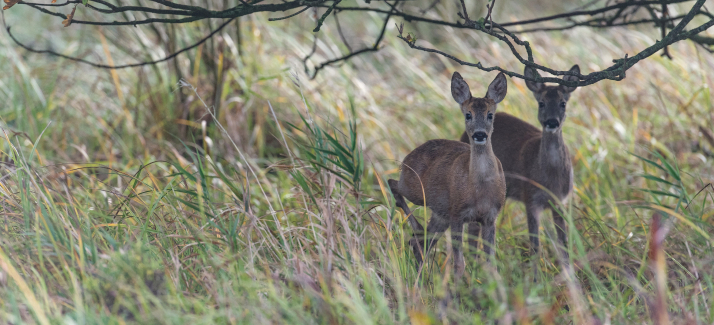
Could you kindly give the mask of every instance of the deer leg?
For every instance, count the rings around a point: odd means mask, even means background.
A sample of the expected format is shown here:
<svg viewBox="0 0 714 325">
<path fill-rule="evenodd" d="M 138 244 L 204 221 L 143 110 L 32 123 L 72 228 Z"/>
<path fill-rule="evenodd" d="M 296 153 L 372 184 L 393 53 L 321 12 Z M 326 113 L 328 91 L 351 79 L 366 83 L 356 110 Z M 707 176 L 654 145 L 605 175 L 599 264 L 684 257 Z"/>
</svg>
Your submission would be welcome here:
<svg viewBox="0 0 714 325">
<path fill-rule="evenodd" d="M 425 233 L 423 228 L 411 212 L 403 196 L 398 191 L 398 181 L 389 178 L 388 184 L 395 199 L 396 206 L 402 209 L 405 214 L 410 225 L 413 231 L 413 235 L 409 242 L 410 246 L 412 246 L 417 263 L 416 267 L 419 269 L 423 263 L 422 248 L 421 250 L 420 237 Z"/>
<path fill-rule="evenodd" d="M 534 278 L 534 282 L 536 282 L 537 276 L 537 267 L 539 258 L 538 254 L 539 250 L 539 224 L 542 208 L 532 203 L 527 203 L 526 208 L 528 227 L 530 239 L 530 243 L 531 257 L 533 266 Z"/>
<path fill-rule="evenodd" d="M 470 255 L 475 256 L 478 249 L 479 242 L 479 238 L 481 231 L 481 223 L 476 222 L 472 222 L 468 224 L 468 239 L 469 251 Z"/>
<path fill-rule="evenodd" d="M 567 236 L 565 223 L 563 215 L 561 211 L 562 207 L 557 206 L 551 209 L 554 222 L 557 233 L 557 235 L 560 245 L 559 250 L 563 259 L 564 263 L 568 263 L 569 255 L 567 249 Z"/>
<path fill-rule="evenodd" d="M 551 207 L 552 214 L 560 246 L 558 247 L 561 255 L 562 260 L 558 260 L 561 262 L 561 268 L 565 269 L 569 262 L 569 255 L 567 249 L 567 235 L 565 223 L 563 214 L 561 212 L 562 206 L 555 205 L 555 207 Z M 566 311 L 570 310 L 567 304 L 563 306 Z"/>
<path fill-rule="evenodd" d="M 423 261 L 425 261 L 428 256 L 430 251 L 438 241 L 441 237 L 448 226 L 448 223 L 446 223 L 437 215 L 433 215 L 428 224 L 425 233 L 427 234 L 425 246 L 424 250 L 415 251 L 415 256 L 419 256 L 418 260 L 417 271 L 423 266 Z M 423 243 L 423 238 L 419 239 L 411 239 L 413 240 L 417 240 L 420 248 Z"/>
<path fill-rule="evenodd" d="M 461 279 L 465 271 L 465 263 L 462 248 L 463 222 L 456 222 L 451 224 L 452 245 L 454 266 L 455 275 L 455 279 Z"/>
<path fill-rule="evenodd" d="M 419 233 L 423 232 L 423 228 L 416 219 L 411 212 L 403 196 L 399 193 L 398 188 L 398 181 L 392 179 L 388 179 L 388 184 L 393 195 L 395 199 L 396 206 L 402 209 L 407 217 L 410 225 L 414 231 Z"/>
<path fill-rule="evenodd" d="M 441 237 L 445 231 L 448 227 L 448 223 L 447 223 L 438 215 L 434 214 L 428 223 L 426 231 L 429 233 L 433 234 L 432 238 L 428 238 L 426 245 L 425 254 L 427 254 L 431 250 Z"/>
<path fill-rule="evenodd" d="M 495 220 L 492 222 L 488 222 L 483 225 L 482 236 L 484 253 L 486 254 L 486 258 L 489 263 L 491 259 L 495 254 Z"/>
</svg>

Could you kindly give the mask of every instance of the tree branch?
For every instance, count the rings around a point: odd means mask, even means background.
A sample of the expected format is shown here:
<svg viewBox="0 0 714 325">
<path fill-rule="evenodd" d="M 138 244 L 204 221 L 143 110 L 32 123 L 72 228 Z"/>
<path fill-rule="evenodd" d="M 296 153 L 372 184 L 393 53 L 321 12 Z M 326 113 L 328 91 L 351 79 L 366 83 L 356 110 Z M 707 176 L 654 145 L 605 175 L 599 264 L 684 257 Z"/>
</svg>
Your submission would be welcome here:
<svg viewBox="0 0 714 325">
<path fill-rule="evenodd" d="M 684 27 L 689 23 L 700 10 L 706 0 L 698 0 L 691 9 L 671 31 L 661 40 L 630 58 L 626 55 L 624 59 L 614 60 L 615 64 L 604 70 L 584 75 L 572 73 L 568 71 L 558 71 L 533 63 L 532 59 L 524 60 L 507 37 L 486 30 L 483 25 L 467 20 L 465 24 L 470 24 L 472 28 L 492 36 L 508 45 L 513 55 L 525 66 L 548 72 L 555 75 L 572 75 L 578 77 L 580 81 L 568 81 L 558 78 L 541 77 L 537 74 L 533 78 L 524 76 L 516 72 L 510 71 L 497 66 L 485 67 L 480 62 L 474 63 L 465 61 L 442 51 L 416 45 L 416 41 L 400 34 L 398 37 L 408 44 L 411 48 L 444 56 L 460 64 L 475 67 L 484 71 L 491 71 L 496 70 L 513 77 L 536 82 L 551 82 L 570 87 L 580 87 L 589 85 L 605 79 L 618 81 L 624 79 L 626 70 L 630 68 L 640 61 L 650 56 L 660 50 L 678 41 L 692 37 L 714 25 L 714 19 L 689 31 L 684 31 Z M 530 55 L 530 48 L 527 42 L 522 42 L 500 25 L 494 23 L 495 27 L 514 40 L 516 44 L 524 46 Z"/>
<path fill-rule="evenodd" d="M 341 62 L 348 60 L 353 57 L 361 54 L 371 52 L 375 52 L 379 50 L 379 46 L 385 34 L 388 23 L 392 13 L 389 13 L 384 20 L 384 22 L 380 32 L 373 46 L 361 49 L 357 51 L 351 51 L 348 44 L 349 53 L 343 56 L 338 58 L 325 61 L 315 68 L 313 72 L 310 76 L 311 79 L 314 79 L 319 71 L 327 67 L 336 63 Z M 313 51 L 303 61 L 306 73 L 308 73 L 307 60 L 315 51 L 316 47 L 317 37 L 313 46 Z"/>
<path fill-rule="evenodd" d="M 191 45 L 173 53 L 161 59 L 153 61 L 147 61 L 133 64 L 113 65 L 115 66 L 96 63 L 80 58 L 68 56 L 51 50 L 36 50 L 22 43 L 18 40 L 15 37 L 11 32 L 11 26 L 7 26 L 3 20 L 3 23 L 8 34 L 15 44 L 28 51 L 33 53 L 44 54 L 48 54 L 91 66 L 96 68 L 109 69 L 122 69 L 152 65 L 171 60 L 182 53 L 197 47 L 213 37 L 217 33 L 230 23 L 234 19 L 232 18 L 223 23 L 219 27 L 197 42 Z"/>
<path fill-rule="evenodd" d="M 567 12 L 531 19 L 501 23 L 492 22 L 493 1 L 488 5 L 486 17 L 475 20 L 469 18 L 464 1 L 460 0 L 458 14 L 464 22 L 428 18 L 425 10 L 415 14 L 404 11 L 403 6 L 398 6 L 399 2 L 369 2 L 363 7 L 339 6 L 341 0 L 282 0 L 282 2 L 261 4 L 264 0 L 240 0 L 238 5 L 217 10 L 179 3 L 186 0 L 142 0 L 149 5 L 123 5 L 117 0 L 92 0 L 87 8 L 106 17 L 119 13 L 123 20 L 72 20 L 73 25 L 133 26 L 158 23 L 167 24 L 179 24 L 214 18 L 232 19 L 261 12 L 283 12 L 298 9 L 294 13 L 278 18 L 270 18 L 269 21 L 283 20 L 295 17 L 311 8 L 324 8 L 325 12 L 321 15 L 313 31 L 317 33 L 322 28 L 326 18 L 334 13 L 339 34 L 348 50 L 347 54 L 321 63 L 310 73 L 306 63 L 316 51 L 317 34 L 312 52 L 302 60 L 307 72 L 313 79 L 321 69 L 339 62 L 343 62 L 361 54 L 378 51 L 390 18 L 399 17 L 406 21 L 435 26 L 446 26 L 464 30 L 474 30 L 488 35 L 507 45 L 514 58 L 523 65 L 558 76 L 575 75 L 580 81 L 565 81 L 559 78 L 536 77 L 530 81 L 546 81 L 573 87 L 591 84 L 601 80 L 621 80 L 631 66 L 660 50 L 667 50 L 667 46 L 684 39 L 688 39 L 710 52 L 714 52 L 714 38 L 697 34 L 711 26 L 714 16 L 702 8 L 704 0 L 697 0 L 688 13 L 674 17 L 668 14 L 667 6 L 695 0 L 622 0 L 616 3 L 607 2 L 601 7 L 593 9 L 596 0 Z M 554 69 L 534 63 L 532 50 L 529 43 L 518 38 L 517 34 L 539 31 L 560 31 L 578 27 L 599 28 L 651 24 L 661 33 L 663 39 L 631 57 L 616 60 L 610 68 L 585 75 Z M 342 32 L 342 28 L 336 12 L 367 13 L 385 14 L 386 18 L 374 46 L 353 51 Z M 15 43 L 31 52 L 57 56 L 101 68 L 117 69 L 154 64 L 169 60 L 179 54 L 203 43 L 224 27 L 226 23 L 193 45 L 176 52 L 161 60 L 116 66 L 109 66 L 88 61 L 81 58 L 72 58 L 53 51 L 33 49 L 19 42 L 6 26 L 9 34 Z M 464 65 L 472 66 L 485 71 L 499 70 L 512 77 L 525 78 L 519 73 L 500 68 L 483 66 L 480 62 L 469 63 L 438 49 L 431 49 L 420 46 L 409 36 L 405 37 L 400 33 L 399 38 L 405 41 L 411 48 L 444 56 Z M 65 20 L 67 15 L 50 9 L 80 4 L 83 0 L 67 0 L 62 3 L 40 3 L 23 1 L 19 3 L 42 13 Z M 569 23 L 559 26 L 547 26 L 537 25 L 530 29 L 511 31 L 506 28 L 526 26 L 564 20 Z M 709 22 L 687 32 L 686 27 L 694 17 L 709 17 Z M 643 9 L 649 11 L 650 19 L 642 19 L 636 14 Z M 527 52 L 525 57 L 520 54 L 523 49 Z M 436 0 L 428 8 L 437 4 Z"/>
</svg>

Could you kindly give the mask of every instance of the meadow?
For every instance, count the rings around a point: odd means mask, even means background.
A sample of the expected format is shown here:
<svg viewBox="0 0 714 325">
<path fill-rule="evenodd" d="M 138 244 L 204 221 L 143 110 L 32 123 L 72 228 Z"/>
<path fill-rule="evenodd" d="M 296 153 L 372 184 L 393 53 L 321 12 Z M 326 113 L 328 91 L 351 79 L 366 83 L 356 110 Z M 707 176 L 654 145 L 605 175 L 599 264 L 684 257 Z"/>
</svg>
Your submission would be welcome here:
<svg viewBox="0 0 714 325">
<path fill-rule="evenodd" d="M 420 277 L 414 268 L 415 258 L 407 243 L 412 231 L 387 188 L 387 179 L 398 178 L 400 161 L 414 148 L 432 138 L 458 139 L 464 127 L 463 117 L 449 90 L 451 74 L 458 70 L 476 95 L 483 96 L 496 74 L 463 67 L 443 57 L 413 50 L 396 37 L 398 18 L 389 21 L 382 49 L 320 71 L 313 80 L 304 72 L 302 58 L 312 52 L 313 22 L 307 13 L 294 20 L 268 21 L 269 14 L 242 18 L 211 41 L 167 63 L 132 69 L 105 70 L 23 50 L 0 32 L 0 202 L 0 324 L 494 324 L 650 324 L 664 307 L 672 324 L 714 324 L 714 98 L 714 55 L 685 41 L 670 46 L 671 59 L 656 54 L 633 67 L 622 82 L 605 81 L 575 90 L 570 100 L 563 130 L 573 161 L 575 190 L 566 208 L 571 270 L 563 272 L 555 258 L 555 230 L 549 213 L 541 220 L 541 255 L 530 257 L 525 211 L 521 203 L 508 201 L 497 221 L 495 263 L 468 258 L 465 279 L 453 279 L 449 240 L 440 241 Z M 175 44 L 188 44 L 206 33 L 206 21 L 168 27 L 117 29 L 61 24 L 20 6 L 4 13 L 4 18 L 19 37 L 37 48 L 48 48 L 102 63 L 127 63 L 166 56 Z M 612 60 L 647 47 L 659 37 L 656 30 L 575 28 L 564 32 L 523 34 L 538 61 L 564 70 L 577 63 L 585 73 L 609 66 Z M 460 55 L 462 59 L 521 70 L 505 45 L 478 33 L 405 24 L 423 42 Z M 521 79 L 509 79 L 507 96 L 498 109 L 536 124 L 537 104 Z M 371 46 L 383 16 L 340 16 L 349 47 Z M 309 67 L 347 51 L 332 19 L 321 30 Z M 530 18 L 558 10 L 547 1 L 524 4 L 500 2 L 493 19 L 501 21 Z M 431 14 L 456 20 L 457 2 L 439 2 Z M 414 206 L 419 221 L 430 218 L 430 211 Z M 473 3 L 474 16 L 485 8 Z"/>
</svg>

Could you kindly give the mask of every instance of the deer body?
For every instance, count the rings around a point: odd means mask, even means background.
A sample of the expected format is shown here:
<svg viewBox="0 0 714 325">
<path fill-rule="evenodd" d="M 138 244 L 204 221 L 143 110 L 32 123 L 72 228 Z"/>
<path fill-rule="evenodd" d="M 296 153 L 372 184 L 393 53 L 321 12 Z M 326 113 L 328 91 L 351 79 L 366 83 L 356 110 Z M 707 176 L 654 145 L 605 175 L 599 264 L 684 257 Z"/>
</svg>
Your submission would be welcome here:
<svg viewBox="0 0 714 325">
<path fill-rule="evenodd" d="M 422 254 L 426 255 L 435 242 L 446 229 L 450 227 L 453 238 L 454 260 L 457 277 L 464 272 L 464 262 L 460 247 L 464 223 L 469 225 L 470 244 L 477 245 L 479 230 L 484 243 L 484 251 L 491 256 L 495 237 L 495 221 L 505 201 L 506 184 L 502 166 L 494 153 L 491 143 L 491 136 L 496 105 L 505 97 L 507 83 L 504 74 L 499 74 L 490 86 L 486 98 L 472 98 L 468 86 L 457 72 L 452 78 L 452 94 L 461 107 L 466 119 L 466 128 L 471 135 L 468 144 L 449 140 L 431 140 L 418 147 L 404 158 L 399 181 L 389 179 L 389 185 L 398 205 L 408 216 L 415 235 L 411 242 L 419 265 L 423 262 Z M 435 234 L 422 252 L 419 236 L 426 233 L 410 211 L 406 203 L 405 198 L 415 204 L 428 206 L 433 212 L 432 217 L 427 226 L 426 232 Z"/>
<path fill-rule="evenodd" d="M 560 210 L 573 191 L 573 175 L 570 154 L 564 142 L 561 127 L 565 117 L 565 107 L 571 93 L 575 88 L 559 86 L 552 86 L 526 81 L 527 85 L 539 103 L 538 117 L 542 130 L 520 119 L 505 113 L 498 113 L 495 120 L 492 143 L 496 157 L 501 161 L 506 174 L 507 196 L 524 203 L 527 215 L 531 246 L 531 251 L 536 255 L 539 250 L 539 240 L 538 236 L 541 213 L 547 209 L 551 209 L 556 228 L 558 239 L 562 246 L 561 253 L 567 258 L 564 248 L 568 245 L 564 219 Z M 465 131 L 461 138 L 462 143 L 468 141 Z M 525 75 L 533 77 L 533 71 L 526 69 Z M 579 68 L 576 64 L 570 71 L 579 73 Z M 544 187 L 547 191 L 535 186 L 532 181 Z M 565 78 L 576 78 L 567 75 Z"/>
<path fill-rule="evenodd" d="M 543 135 L 542 131 L 530 124 L 514 116 L 502 112 L 496 114 L 492 143 L 494 153 L 501 163 L 505 172 L 522 176 L 541 184 L 561 200 L 567 200 L 572 191 L 572 170 L 569 152 L 563 141 L 562 132 L 558 131 L 557 134 L 549 134 Z M 528 182 L 517 177 L 506 177 L 507 197 L 523 202 L 533 201 L 548 205 L 551 197 L 541 190 L 537 190 Z M 463 134 L 461 139 L 462 143 L 468 141 Z M 534 200 L 529 200 L 525 197 L 534 197 Z"/>
</svg>

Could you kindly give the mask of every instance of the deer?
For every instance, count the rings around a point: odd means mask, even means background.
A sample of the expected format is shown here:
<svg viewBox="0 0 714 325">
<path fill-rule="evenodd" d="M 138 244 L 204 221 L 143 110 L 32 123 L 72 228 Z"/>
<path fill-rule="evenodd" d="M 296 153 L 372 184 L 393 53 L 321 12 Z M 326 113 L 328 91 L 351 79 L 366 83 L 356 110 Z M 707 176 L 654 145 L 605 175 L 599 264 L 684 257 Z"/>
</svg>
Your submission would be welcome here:
<svg viewBox="0 0 714 325">
<path fill-rule="evenodd" d="M 502 112 L 496 114 L 492 143 L 496 157 L 501 161 L 506 176 L 507 197 L 524 203 L 526 209 L 531 255 L 537 256 L 539 249 L 539 230 L 541 213 L 547 209 L 551 210 L 556 229 L 558 240 L 561 246 L 559 250 L 564 261 L 568 261 L 567 246 L 567 235 L 561 206 L 567 203 L 573 189 L 573 173 L 570 155 L 563 139 L 562 128 L 566 115 L 566 106 L 571 94 L 578 87 L 556 86 L 548 86 L 540 82 L 526 81 L 526 85 L 538 103 L 538 119 L 541 129 L 513 116 Z M 523 75 L 533 79 L 538 73 L 527 66 Z M 578 77 L 571 75 L 565 75 L 562 80 L 571 81 L 579 81 Z M 462 134 L 460 141 L 468 144 L 468 130 Z M 576 74 L 580 73 L 579 65 L 575 65 L 568 71 Z M 534 266 L 534 280 L 538 270 Z M 534 184 L 544 187 L 546 191 Z"/>
<path fill-rule="evenodd" d="M 488 260 L 494 256 L 495 226 L 496 220 L 505 202 L 506 181 L 501 163 L 494 153 L 492 146 L 492 137 L 496 107 L 505 97 L 507 90 L 507 81 L 504 73 L 499 73 L 489 86 L 485 97 L 477 98 L 472 96 L 468 85 L 458 72 L 454 72 L 451 82 L 451 91 L 453 99 L 459 104 L 465 120 L 465 128 L 468 134 L 467 144 L 457 141 L 442 139 L 430 140 L 410 152 L 403 160 L 399 180 L 389 179 L 388 184 L 395 199 L 396 206 L 403 210 L 414 233 L 410 242 L 417 260 L 417 271 L 423 266 L 424 258 L 447 229 L 451 227 L 454 270 L 457 279 L 464 275 L 465 263 L 461 247 L 464 224 L 468 224 L 468 243 L 476 251 L 480 232 L 483 243 L 483 250 Z M 433 213 L 425 230 L 410 211 L 405 198 L 414 204 L 428 207 Z M 427 243 L 422 252 L 420 245 L 420 235 L 435 234 Z"/>
</svg>

